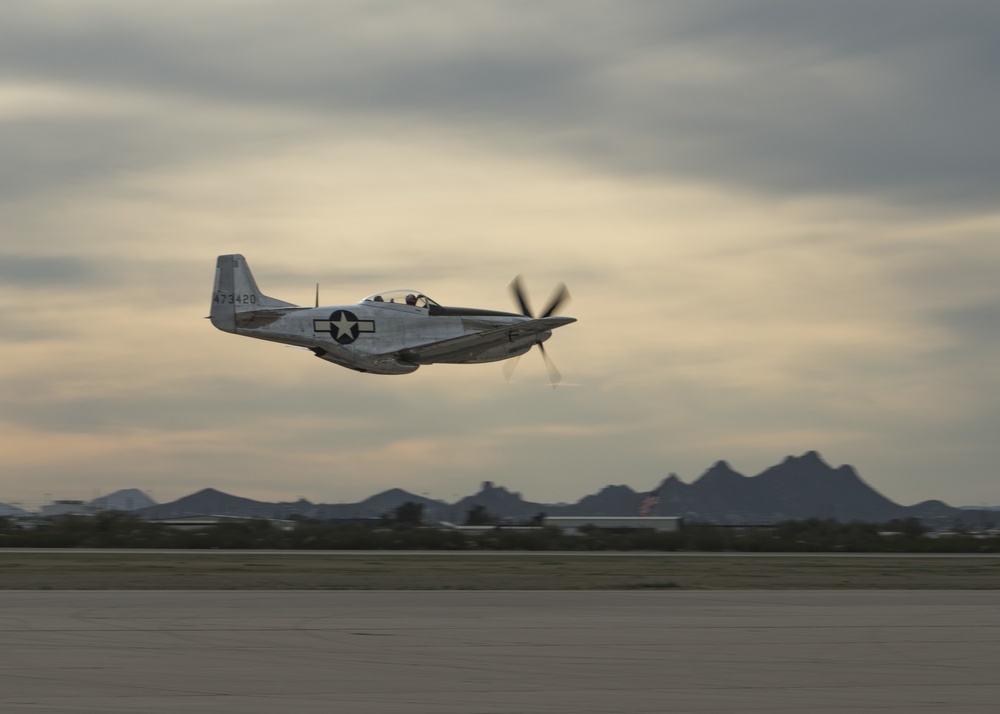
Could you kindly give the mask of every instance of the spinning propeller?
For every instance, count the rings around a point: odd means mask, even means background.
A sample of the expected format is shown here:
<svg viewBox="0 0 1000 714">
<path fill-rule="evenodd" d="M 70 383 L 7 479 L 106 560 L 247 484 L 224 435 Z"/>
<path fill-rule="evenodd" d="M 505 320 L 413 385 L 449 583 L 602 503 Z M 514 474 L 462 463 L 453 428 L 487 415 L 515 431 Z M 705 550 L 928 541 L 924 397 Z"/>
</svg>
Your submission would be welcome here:
<svg viewBox="0 0 1000 714">
<path fill-rule="evenodd" d="M 522 283 L 521 276 L 516 276 L 510 285 L 510 290 L 523 315 L 530 318 L 546 318 L 552 316 L 570 297 L 568 290 L 564 284 L 560 283 L 542 314 L 534 315 L 529 303 Z M 561 382 L 561 374 L 547 353 L 543 343 L 540 341 L 536 343 L 540 351 L 546 366 L 553 389 Z M 505 361 L 503 367 L 505 377 L 509 383 L 520 357 L 520 354 Z"/>
</svg>

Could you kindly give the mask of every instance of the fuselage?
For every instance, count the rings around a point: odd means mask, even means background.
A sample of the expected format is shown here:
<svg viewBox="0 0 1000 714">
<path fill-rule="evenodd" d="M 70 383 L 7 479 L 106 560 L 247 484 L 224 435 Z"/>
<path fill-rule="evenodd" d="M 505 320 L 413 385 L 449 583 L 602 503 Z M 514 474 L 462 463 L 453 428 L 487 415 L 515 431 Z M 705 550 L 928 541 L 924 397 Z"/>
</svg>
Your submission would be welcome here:
<svg viewBox="0 0 1000 714">
<path fill-rule="evenodd" d="M 499 327 L 515 326 L 531 319 L 518 314 L 468 308 L 451 308 L 438 305 L 420 296 L 420 305 L 367 298 L 358 304 L 289 309 L 282 315 L 262 316 L 259 312 L 236 316 L 235 334 L 308 348 L 324 359 L 361 371 L 388 374 L 400 374 L 414 371 L 420 364 L 443 363 L 482 363 L 503 360 L 527 352 L 532 346 L 549 338 L 552 332 L 535 333 L 521 339 L 514 339 L 483 349 L 458 348 L 454 352 L 429 359 L 406 355 L 407 348 L 448 340 Z"/>
</svg>

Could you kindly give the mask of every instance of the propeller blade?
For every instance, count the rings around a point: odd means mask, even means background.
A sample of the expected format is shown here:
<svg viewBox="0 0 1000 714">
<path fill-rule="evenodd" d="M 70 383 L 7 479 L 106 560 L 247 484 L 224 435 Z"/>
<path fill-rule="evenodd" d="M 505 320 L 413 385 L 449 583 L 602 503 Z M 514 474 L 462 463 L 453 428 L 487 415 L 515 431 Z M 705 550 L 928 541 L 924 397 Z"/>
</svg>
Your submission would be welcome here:
<svg viewBox="0 0 1000 714">
<path fill-rule="evenodd" d="M 509 287 L 513 296 L 523 315 L 529 318 L 534 318 L 523 284 L 522 277 L 519 275 L 514 278 Z M 571 297 L 564 283 L 560 283 L 550 301 L 541 318 L 551 317 Z M 555 389 L 561 381 L 561 374 L 548 354 L 540 340 L 537 344 L 544 360 L 553 389 Z M 503 367 L 505 377 L 509 384 L 520 356 L 521 355 L 505 360 Z"/>
<path fill-rule="evenodd" d="M 545 349 L 543 343 L 539 342 L 538 346 L 545 363 L 553 389 L 555 389 L 561 381 L 561 375 L 559 371 Z"/>
<path fill-rule="evenodd" d="M 511 380 L 518 363 L 521 355 L 517 355 L 504 361 L 502 367 L 503 372 L 506 382 L 510 383 Z"/>
<path fill-rule="evenodd" d="M 564 283 L 560 283 L 555 292 L 547 308 L 541 316 L 543 318 L 552 316 L 561 307 L 564 302 L 570 298 L 569 291 Z"/>
<path fill-rule="evenodd" d="M 533 317 L 533 313 L 527 300 L 527 297 L 522 284 L 521 276 L 519 275 L 514 278 L 510 285 L 510 289 L 517 303 L 521 310 L 522 314 L 528 317 Z"/>
</svg>

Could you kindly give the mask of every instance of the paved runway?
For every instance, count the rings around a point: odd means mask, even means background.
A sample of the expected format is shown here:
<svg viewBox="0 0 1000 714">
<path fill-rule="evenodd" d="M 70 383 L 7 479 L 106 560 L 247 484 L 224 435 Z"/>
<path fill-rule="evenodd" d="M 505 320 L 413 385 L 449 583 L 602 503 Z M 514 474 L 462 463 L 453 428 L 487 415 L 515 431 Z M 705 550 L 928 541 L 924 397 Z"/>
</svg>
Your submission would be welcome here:
<svg viewBox="0 0 1000 714">
<path fill-rule="evenodd" d="M 211 713 L 508 714 L 609 714 L 681 712 L 839 712 L 995 714 L 1000 708 L 1000 592 L 868 591 L 825 592 L 753 591 L 557 592 L 233 592 L 7 591 L 0 594 L 0 712 Z"/>
</svg>

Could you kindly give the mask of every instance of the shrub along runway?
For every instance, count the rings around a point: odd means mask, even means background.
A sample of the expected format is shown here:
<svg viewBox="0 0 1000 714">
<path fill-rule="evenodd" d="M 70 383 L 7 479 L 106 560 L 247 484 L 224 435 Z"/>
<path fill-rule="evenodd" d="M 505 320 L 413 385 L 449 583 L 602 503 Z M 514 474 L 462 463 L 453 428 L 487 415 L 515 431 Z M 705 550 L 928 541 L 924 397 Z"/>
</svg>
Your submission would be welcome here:
<svg viewBox="0 0 1000 714">
<path fill-rule="evenodd" d="M 885 554 L 880 557 L 818 554 L 775 555 L 584 553 L 401 553 L 381 551 L 344 553 L 332 552 L 177 552 L 123 551 L 49 552 L 0 550 L 0 589 L 7 590 L 594 590 L 751 589 L 838 590 L 849 589 L 1000 590 L 1000 557 L 922 556 Z"/>
</svg>

